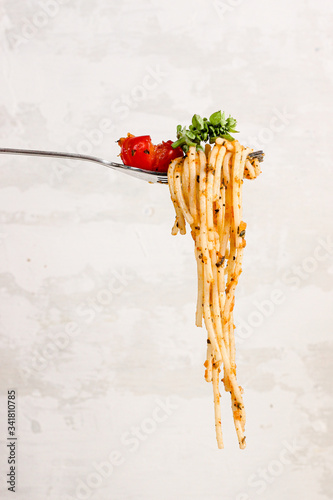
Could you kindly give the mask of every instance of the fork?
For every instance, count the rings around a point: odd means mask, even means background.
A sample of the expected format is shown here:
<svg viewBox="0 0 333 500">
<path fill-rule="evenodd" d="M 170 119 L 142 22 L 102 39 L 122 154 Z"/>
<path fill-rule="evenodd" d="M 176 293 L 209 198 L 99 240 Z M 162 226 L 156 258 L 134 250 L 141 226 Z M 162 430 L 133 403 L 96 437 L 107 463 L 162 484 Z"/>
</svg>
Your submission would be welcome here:
<svg viewBox="0 0 333 500">
<path fill-rule="evenodd" d="M 6 148 L 0 148 L 0 153 L 5 154 L 22 155 L 33 156 L 48 157 L 69 159 L 89 161 L 101 164 L 106 167 L 117 170 L 137 178 L 153 183 L 167 184 L 168 182 L 167 172 L 149 171 L 125 165 L 120 163 L 110 162 L 110 161 L 93 156 L 73 153 L 69 153 L 50 151 Z M 257 159 L 262 163 L 264 155 L 263 151 L 256 151 L 248 155 L 248 158 Z"/>
</svg>

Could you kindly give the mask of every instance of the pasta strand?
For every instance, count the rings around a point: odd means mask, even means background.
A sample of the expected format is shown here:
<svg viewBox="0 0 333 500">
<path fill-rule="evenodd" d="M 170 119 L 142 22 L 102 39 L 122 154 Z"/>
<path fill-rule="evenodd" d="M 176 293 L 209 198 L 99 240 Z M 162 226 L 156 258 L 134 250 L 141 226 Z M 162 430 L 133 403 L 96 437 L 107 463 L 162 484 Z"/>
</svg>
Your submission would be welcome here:
<svg viewBox="0 0 333 500">
<path fill-rule="evenodd" d="M 250 149 L 242 146 L 236 141 L 228 141 L 218 137 L 212 148 L 207 144 L 204 151 L 196 152 L 195 147 L 190 147 L 186 157 L 172 160 L 168 172 L 169 187 L 176 214 L 176 221 L 171 234 L 186 234 L 185 221 L 190 225 L 192 236 L 195 242 L 195 254 L 197 266 L 198 291 L 196 313 L 196 325 L 201 327 L 203 318 L 208 333 L 207 346 L 207 358 L 205 362 L 205 379 L 213 385 L 216 439 L 219 448 L 223 448 L 219 384 L 219 375 L 222 368 L 224 373 L 223 379 L 225 390 L 230 392 L 233 418 L 240 448 L 245 448 L 245 412 L 241 387 L 237 383 L 236 373 L 233 313 L 235 298 L 235 290 L 242 270 L 241 266 L 245 244 L 245 233 L 246 225 L 242 220 L 242 190 L 243 178 L 255 178 L 260 172 L 258 159 L 247 160 Z"/>
</svg>

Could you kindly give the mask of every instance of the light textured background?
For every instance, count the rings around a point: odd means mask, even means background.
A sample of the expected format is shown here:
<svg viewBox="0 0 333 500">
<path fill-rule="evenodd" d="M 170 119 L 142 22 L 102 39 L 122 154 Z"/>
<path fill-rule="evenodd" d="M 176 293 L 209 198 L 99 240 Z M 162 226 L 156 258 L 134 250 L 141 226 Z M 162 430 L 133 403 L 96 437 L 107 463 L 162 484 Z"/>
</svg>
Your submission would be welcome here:
<svg viewBox="0 0 333 500">
<path fill-rule="evenodd" d="M 237 353 L 239 381 L 245 388 L 248 449 L 240 452 L 233 427 L 228 394 L 223 393 L 223 426 L 226 450 L 216 450 L 211 387 L 204 380 L 205 332 L 194 327 L 196 284 L 191 236 L 170 237 L 174 214 L 167 187 L 150 185 L 92 164 L 1 156 L 0 237 L 1 388 L 0 403 L 0 497 L 12 498 L 6 490 L 6 390 L 15 387 L 18 394 L 18 467 L 17 500 L 126 500 L 180 499 L 225 500 L 284 499 L 324 500 L 333 498 L 332 465 L 332 276 L 333 272 L 332 187 L 332 1 L 240 0 L 203 1 L 109 0 L 0 0 L 0 145 L 88 152 L 115 160 L 118 151 L 115 140 L 129 131 L 136 134 L 150 133 L 155 141 L 174 138 L 176 124 L 188 123 L 193 113 L 208 115 L 220 107 L 238 119 L 240 142 L 266 150 L 263 173 L 256 181 L 244 183 L 244 218 L 248 223 L 247 244 L 242 275 L 236 297 Z"/>
</svg>

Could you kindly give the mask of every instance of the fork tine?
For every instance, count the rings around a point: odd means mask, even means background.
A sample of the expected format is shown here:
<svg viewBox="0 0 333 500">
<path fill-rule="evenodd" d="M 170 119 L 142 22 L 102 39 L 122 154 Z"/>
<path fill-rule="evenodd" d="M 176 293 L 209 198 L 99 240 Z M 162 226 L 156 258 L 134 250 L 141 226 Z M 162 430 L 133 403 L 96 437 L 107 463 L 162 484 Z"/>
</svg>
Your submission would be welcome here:
<svg viewBox="0 0 333 500">
<path fill-rule="evenodd" d="M 261 150 L 256 151 L 251 153 L 250 152 L 248 156 L 253 156 L 264 155 L 264 152 Z"/>
<path fill-rule="evenodd" d="M 261 150 L 248 154 L 248 158 L 252 159 L 256 159 L 260 162 L 263 162 L 265 153 Z M 158 175 L 156 181 L 157 183 L 166 184 L 168 183 L 168 177 L 166 172 L 164 175 Z"/>
<path fill-rule="evenodd" d="M 262 162 L 264 158 L 263 158 L 265 154 L 264 153 L 262 150 L 260 150 L 249 154 L 248 157 L 253 159 L 257 158 L 259 162 Z"/>
<path fill-rule="evenodd" d="M 167 174 L 163 176 L 158 176 L 157 178 L 157 182 L 163 184 L 168 184 L 168 178 Z"/>
<path fill-rule="evenodd" d="M 10 154 L 21 155 L 36 156 L 60 158 L 64 158 L 76 160 L 83 160 L 101 164 L 106 167 L 121 170 L 122 172 L 140 179 L 153 183 L 168 184 L 168 178 L 167 173 L 163 174 L 155 171 L 154 172 L 132 167 L 117 163 L 112 162 L 93 156 L 74 153 L 70 153 L 50 151 L 33 150 L 6 148 L 0 148 L 0 154 Z M 264 153 L 263 151 L 256 151 L 248 155 L 249 158 L 254 159 L 258 159 L 259 163 L 263 161 Z"/>
</svg>

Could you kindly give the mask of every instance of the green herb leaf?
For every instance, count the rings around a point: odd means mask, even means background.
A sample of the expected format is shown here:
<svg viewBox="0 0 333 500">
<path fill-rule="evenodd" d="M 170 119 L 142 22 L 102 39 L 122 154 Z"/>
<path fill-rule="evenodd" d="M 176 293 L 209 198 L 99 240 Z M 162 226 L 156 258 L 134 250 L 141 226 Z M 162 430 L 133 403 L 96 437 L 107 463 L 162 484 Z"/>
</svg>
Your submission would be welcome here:
<svg viewBox="0 0 333 500">
<path fill-rule="evenodd" d="M 193 132 L 189 130 L 190 131 L 187 131 L 185 132 L 187 137 L 190 139 L 194 140 L 196 137 L 196 136 Z"/>
<path fill-rule="evenodd" d="M 226 122 L 225 115 L 225 114 L 223 111 L 221 118 L 221 125 L 224 126 Z"/>
<path fill-rule="evenodd" d="M 226 133 L 223 135 L 223 138 L 227 139 L 229 141 L 233 141 L 235 140 L 230 134 Z"/>
<path fill-rule="evenodd" d="M 230 116 L 226 119 L 224 112 L 216 111 L 208 119 L 197 114 L 193 115 L 191 125 L 187 128 L 180 125 L 177 126 L 177 140 L 172 144 L 172 148 L 181 147 L 186 154 L 191 146 L 196 146 L 197 150 L 203 150 L 200 142 L 205 142 L 214 143 L 217 137 L 225 138 L 230 141 L 235 140 L 229 133 L 237 133 L 236 127 L 237 122 L 234 118 Z"/>
<path fill-rule="evenodd" d="M 201 115 L 195 114 L 192 119 L 192 123 L 193 127 L 197 128 L 198 130 L 202 130 L 204 128 L 204 124 L 203 119 L 199 116 Z"/>
<path fill-rule="evenodd" d="M 178 147 L 183 145 L 184 141 L 183 138 L 180 138 L 172 144 L 172 146 L 174 149 Z"/>
<path fill-rule="evenodd" d="M 217 111 L 211 115 L 209 119 L 210 123 L 214 126 L 221 124 L 221 122 L 222 116 L 221 111 Z"/>
</svg>

